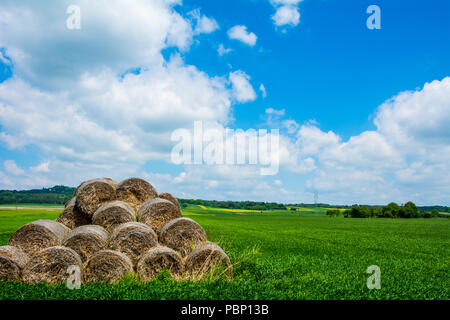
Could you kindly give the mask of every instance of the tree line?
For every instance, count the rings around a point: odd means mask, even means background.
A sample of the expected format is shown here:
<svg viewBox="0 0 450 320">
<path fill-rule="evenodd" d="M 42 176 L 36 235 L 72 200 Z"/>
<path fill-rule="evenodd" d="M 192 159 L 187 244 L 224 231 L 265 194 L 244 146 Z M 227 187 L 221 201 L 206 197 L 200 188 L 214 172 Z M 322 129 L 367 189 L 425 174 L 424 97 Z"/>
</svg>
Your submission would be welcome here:
<svg viewBox="0 0 450 320">
<path fill-rule="evenodd" d="M 55 187 L 22 191 L 8 190 L 0 190 L 0 204 L 57 204 L 62 205 L 72 198 L 76 188 L 72 188 L 63 186 L 53 186 Z"/>
<path fill-rule="evenodd" d="M 372 217 L 387 218 L 431 218 L 440 216 L 440 212 L 436 208 L 430 207 L 423 207 L 426 208 L 432 208 L 432 210 L 419 209 L 414 203 L 410 201 L 403 205 L 399 205 L 393 202 L 385 206 L 380 207 L 374 206 L 370 207 L 362 205 L 354 205 L 351 209 L 343 210 L 339 210 L 335 209 L 327 211 L 327 215 L 331 217 L 336 216 L 342 215 L 346 218 L 350 217 L 353 218 L 368 218 Z"/>
<path fill-rule="evenodd" d="M 220 208 L 227 209 L 233 209 L 256 210 L 260 211 L 273 210 L 287 210 L 287 207 L 283 204 L 276 203 L 272 202 L 271 203 L 265 202 L 241 201 L 221 201 L 211 200 L 189 199 L 178 199 L 181 206 L 185 208 L 187 204 L 196 205 L 202 205 L 206 207 Z"/>
<path fill-rule="evenodd" d="M 185 208 L 189 204 L 216 208 L 254 210 L 262 211 L 275 210 L 286 210 L 289 206 L 293 207 L 314 208 L 334 208 L 327 211 L 328 216 L 342 215 L 345 217 L 373 217 L 396 218 L 402 218 L 431 217 L 438 216 L 440 212 L 446 212 L 450 213 L 450 207 L 444 206 L 427 206 L 417 207 L 414 203 L 410 202 L 403 205 L 392 203 L 386 206 L 353 205 L 353 206 L 321 204 L 292 204 L 288 205 L 272 202 L 238 201 L 224 201 L 191 199 L 178 199 L 181 206 Z M 0 190 L 0 204 L 52 204 L 63 205 L 73 197 L 76 188 L 62 186 L 53 186 L 55 187 L 21 191 L 11 190 Z"/>
</svg>

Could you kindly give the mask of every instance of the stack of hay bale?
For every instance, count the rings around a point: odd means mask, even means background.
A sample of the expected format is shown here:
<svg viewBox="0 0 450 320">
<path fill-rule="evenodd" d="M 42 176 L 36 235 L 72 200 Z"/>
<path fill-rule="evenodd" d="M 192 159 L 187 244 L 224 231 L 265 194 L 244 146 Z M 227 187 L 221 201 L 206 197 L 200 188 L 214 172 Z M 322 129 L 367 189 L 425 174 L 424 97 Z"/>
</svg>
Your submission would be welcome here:
<svg viewBox="0 0 450 320">
<path fill-rule="evenodd" d="M 206 233 L 200 225 L 191 219 L 182 217 L 181 208 L 176 198 L 168 193 L 158 194 L 153 186 L 146 181 L 138 178 L 127 179 L 118 184 L 109 178 L 86 180 L 76 189 L 74 198 L 67 203 L 64 210 L 56 221 L 46 220 L 38 220 L 25 225 L 13 234 L 7 246 L 0 247 L 0 280 L 19 280 L 29 283 L 47 282 L 52 284 L 67 281 L 69 274 L 68 270 L 74 266 L 79 268 L 84 283 L 102 282 L 113 283 L 118 281 L 128 274 L 135 273 L 140 280 L 145 282 L 155 278 L 163 268 L 169 270 L 173 279 L 200 279 L 219 266 L 223 266 L 223 271 L 227 277 L 232 277 L 232 265 L 227 255 L 217 244 L 207 241 Z"/>
</svg>

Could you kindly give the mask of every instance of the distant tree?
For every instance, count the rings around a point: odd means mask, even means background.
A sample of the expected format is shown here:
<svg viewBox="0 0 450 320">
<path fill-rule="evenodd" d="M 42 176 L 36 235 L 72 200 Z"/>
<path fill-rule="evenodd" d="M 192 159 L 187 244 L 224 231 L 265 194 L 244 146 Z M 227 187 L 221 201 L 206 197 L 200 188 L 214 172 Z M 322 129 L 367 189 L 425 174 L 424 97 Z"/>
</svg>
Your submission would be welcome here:
<svg viewBox="0 0 450 320">
<path fill-rule="evenodd" d="M 439 215 L 439 211 L 437 209 L 433 209 L 431 212 L 431 217 L 438 217 Z"/>
<path fill-rule="evenodd" d="M 381 209 L 377 207 L 371 207 L 369 211 L 370 213 L 370 217 L 377 217 L 381 215 Z"/>
<path fill-rule="evenodd" d="M 408 218 L 415 218 L 419 217 L 419 211 L 417 207 L 414 203 L 410 201 L 411 202 L 407 202 L 400 211 L 400 215 L 403 215 L 403 217 Z"/>
<path fill-rule="evenodd" d="M 370 212 L 368 208 L 365 206 L 356 206 L 352 208 L 350 212 L 351 217 L 356 218 L 365 218 L 370 216 Z"/>
<path fill-rule="evenodd" d="M 326 214 L 331 217 L 336 217 L 340 215 L 341 213 L 341 211 L 336 209 L 331 209 L 333 210 L 327 210 L 327 213 Z"/>
<path fill-rule="evenodd" d="M 422 213 L 421 211 L 421 216 L 424 218 L 432 218 L 432 216 L 431 212 L 423 211 Z"/>
<path fill-rule="evenodd" d="M 383 207 L 381 214 L 381 217 L 388 218 L 394 218 L 399 216 L 400 206 L 397 204 L 393 202 L 387 205 L 388 206 Z"/>
</svg>

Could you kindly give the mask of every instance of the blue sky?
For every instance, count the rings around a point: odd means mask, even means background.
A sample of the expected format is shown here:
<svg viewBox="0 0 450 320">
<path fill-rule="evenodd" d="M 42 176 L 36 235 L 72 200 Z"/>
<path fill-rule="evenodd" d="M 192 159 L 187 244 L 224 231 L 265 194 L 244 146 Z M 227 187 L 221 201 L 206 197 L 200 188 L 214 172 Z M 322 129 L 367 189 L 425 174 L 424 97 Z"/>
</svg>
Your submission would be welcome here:
<svg viewBox="0 0 450 320">
<path fill-rule="evenodd" d="M 318 192 L 320 201 L 338 204 L 404 202 L 412 200 L 420 204 L 449 204 L 450 132 L 447 125 L 450 118 L 450 5 L 449 1 L 251 0 L 209 1 L 187 0 L 182 2 L 157 0 L 149 1 L 100 1 L 94 6 L 87 1 L 68 1 L 41 3 L 23 0 L 2 2 L 0 10 L 10 15 L 0 15 L 0 155 L 0 189 L 27 189 L 61 184 L 74 185 L 92 176 L 109 176 L 117 180 L 130 176 L 141 176 L 153 183 L 159 190 L 172 192 L 178 196 L 211 199 L 261 200 L 287 202 L 312 202 L 314 190 Z M 280 171 L 276 176 L 261 176 L 254 166 L 200 166 L 176 165 L 170 162 L 171 133 L 178 128 L 191 128 L 197 119 L 224 128 L 281 129 Z M 68 30 L 66 9 L 72 3 L 81 8 L 81 30 Z M 374 4 L 381 8 L 381 30 L 369 30 L 366 25 L 368 6 Z M 236 38 L 230 35 L 237 25 L 238 29 Z M 266 94 L 259 90 L 263 84 Z"/>
</svg>

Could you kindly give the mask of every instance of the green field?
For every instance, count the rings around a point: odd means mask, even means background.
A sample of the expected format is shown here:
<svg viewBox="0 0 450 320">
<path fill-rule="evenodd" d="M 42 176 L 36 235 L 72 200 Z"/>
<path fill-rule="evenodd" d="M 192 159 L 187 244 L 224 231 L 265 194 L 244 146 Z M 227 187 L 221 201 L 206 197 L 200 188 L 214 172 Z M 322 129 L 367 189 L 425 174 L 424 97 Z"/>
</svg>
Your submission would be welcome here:
<svg viewBox="0 0 450 320">
<path fill-rule="evenodd" d="M 81 290 L 69 290 L 63 285 L 52 287 L 43 284 L 34 286 L 17 283 L 0 283 L 0 299 L 444 299 L 449 300 L 450 276 L 450 224 L 448 219 L 350 219 L 325 217 L 324 212 L 298 211 L 248 212 L 203 208 L 196 206 L 190 206 L 184 210 L 184 215 L 195 220 L 204 227 L 210 240 L 219 243 L 229 255 L 234 265 L 234 278 L 231 282 L 223 279 L 194 282 L 174 282 L 163 276 L 147 284 L 142 284 L 131 278 L 116 285 L 82 285 Z M 38 219 L 55 219 L 59 213 L 52 208 L 43 207 L 24 210 L 0 209 L 0 245 L 6 244 L 11 234 L 23 224 Z M 366 286 L 367 277 L 366 270 L 369 265 L 378 265 L 381 269 L 381 290 L 369 290 Z"/>
</svg>

